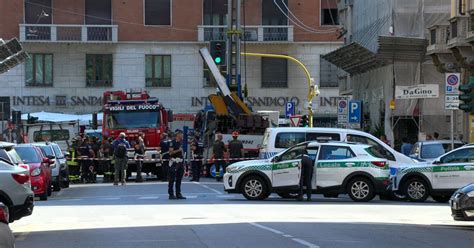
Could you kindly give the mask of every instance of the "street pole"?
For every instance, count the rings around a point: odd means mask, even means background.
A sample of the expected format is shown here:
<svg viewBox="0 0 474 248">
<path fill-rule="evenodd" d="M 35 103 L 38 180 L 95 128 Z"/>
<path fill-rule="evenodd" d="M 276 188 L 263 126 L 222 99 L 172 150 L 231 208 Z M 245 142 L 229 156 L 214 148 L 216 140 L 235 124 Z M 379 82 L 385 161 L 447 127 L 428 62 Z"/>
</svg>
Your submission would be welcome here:
<svg viewBox="0 0 474 248">
<path fill-rule="evenodd" d="M 227 82 L 228 86 L 237 86 L 237 94 L 240 99 L 242 99 L 241 78 L 241 60 L 240 56 L 241 46 L 241 40 L 242 36 L 241 29 L 241 0 L 228 0 L 228 10 L 227 21 L 226 42 L 227 64 Z"/>
<path fill-rule="evenodd" d="M 450 133 L 451 145 L 451 149 L 454 150 L 454 110 L 451 110 L 450 123 Z"/>
</svg>

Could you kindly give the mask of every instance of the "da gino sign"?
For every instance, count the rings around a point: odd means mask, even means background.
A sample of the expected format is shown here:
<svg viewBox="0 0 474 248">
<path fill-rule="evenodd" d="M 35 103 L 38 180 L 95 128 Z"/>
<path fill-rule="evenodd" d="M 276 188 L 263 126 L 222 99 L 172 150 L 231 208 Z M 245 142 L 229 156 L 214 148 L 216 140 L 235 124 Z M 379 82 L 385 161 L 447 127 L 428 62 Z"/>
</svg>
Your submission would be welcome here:
<svg viewBox="0 0 474 248">
<path fill-rule="evenodd" d="M 435 84 L 420 84 L 422 85 L 406 86 L 396 86 L 395 93 L 395 98 L 398 99 L 409 99 L 430 98 L 435 98 L 439 97 L 439 85 Z"/>
</svg>

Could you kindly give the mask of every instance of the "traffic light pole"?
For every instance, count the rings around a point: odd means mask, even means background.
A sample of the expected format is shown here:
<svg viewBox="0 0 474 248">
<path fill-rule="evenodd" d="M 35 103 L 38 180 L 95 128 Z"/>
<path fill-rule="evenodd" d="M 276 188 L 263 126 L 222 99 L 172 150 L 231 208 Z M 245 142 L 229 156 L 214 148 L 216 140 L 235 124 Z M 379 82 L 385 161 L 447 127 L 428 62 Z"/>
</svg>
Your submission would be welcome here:
<svg viewBox="0 0 474 248">
<path fill-rule="evenodd" d="M 228 0 L 227 30 L 226 40 L 227 66 L 227 83 L 229 87 L 233 86 L 237 86 L 237 94 L 241 100 L 242 99 L 241 78 L 241 58 L 240 54 L 241 48 L 241 40 L 242 36 L 241 29 L 241 0 Z"/>
</svg>

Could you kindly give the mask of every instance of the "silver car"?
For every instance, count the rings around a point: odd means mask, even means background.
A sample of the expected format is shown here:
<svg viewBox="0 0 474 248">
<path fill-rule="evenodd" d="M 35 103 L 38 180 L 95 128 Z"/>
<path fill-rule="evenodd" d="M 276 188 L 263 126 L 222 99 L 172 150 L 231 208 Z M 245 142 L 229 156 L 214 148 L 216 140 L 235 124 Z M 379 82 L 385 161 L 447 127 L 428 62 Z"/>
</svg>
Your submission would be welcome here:
<svg viewBox="0 0 474 248">
<path fill-rule="evenodd" d="M 15 244 L 15 240 L 12 232 L 8 225 L 9 223 L 9 212 L 8 208 L 4 204 L 0 202 L 0 247 L 5 248 L 11 248 L 15 247 L 14 242 Z"/>
<path fill-rule="evenodd" d="M 34 143 L 33 145 L 39 147 L 42 151 L 45 156 L 50 159 L 54 161 L 52 167 L 52 183 L 54 191 L 60 191 L 62 187 L 69 188 L 68 170 L 65 157 L 56 143 L 46 142 L 42 142 L 38 143 Z"/>
<path fill-rule="evenodd" d="M 451 145 L 451 140 L 432 140 L 430 141 L 420 141 L 415 144 L 410 152 L 409 157 L 421 162 L 431 162 L 436 158 L 452 150 Z M 458 140 L 454 140 L 454 149 L 458 148 L 464 145 L 464 143 Z"/>
</svg>

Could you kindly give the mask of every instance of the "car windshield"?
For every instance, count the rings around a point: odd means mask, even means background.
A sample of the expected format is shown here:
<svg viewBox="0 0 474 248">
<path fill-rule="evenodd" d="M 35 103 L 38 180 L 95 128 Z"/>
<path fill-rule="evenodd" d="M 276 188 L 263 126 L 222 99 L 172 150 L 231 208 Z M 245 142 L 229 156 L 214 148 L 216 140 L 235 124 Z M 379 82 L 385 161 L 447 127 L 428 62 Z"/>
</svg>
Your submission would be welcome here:
<svg viewBox="0 0 474 248">
<path fill-rule="evenodd" d="M 19 155 L 25 163 L 37 163 L 41 162 L 40 159 L 40 158 L 33 147 L 16 147 L 15 149 Z"/>
<path fill-rule="evenodd" d="M 159 128 L 161 120 L 160 116 L 160 112 L 156 111 L 145 111 L 141 112 L 109 112 L 107 116 L 106 127 L 110 129 L 124 129 L 145 128 Z"/>
<path fill-rule="evenodd" d="M 42 146 L 40 147 L 42 151 L 43 151 L 45 155 L 49 157 L 50 156 L 55 156 L 53 151 L 51 147 L 52 146 Z"/>
<path fill-rule="evenodd" d="M 426 144 L 422 146 L 421 151 L 421 156 L 419 156 L 423 159 L 430 159 L 435 158 L 440 156 L 446 152 L 442 144 L 440 143 L 436 143 L 438 144 Z"/>
<path fill-rule="evenodd" d="M 59 147 L 60 146 L 54 145 L 52 145 L 52 146 L 54 150 L 55 155 L 56 153 L 56 158 L 60 159 L 64 158 L 64 156 L 62 152 Z"/>
</svg>

